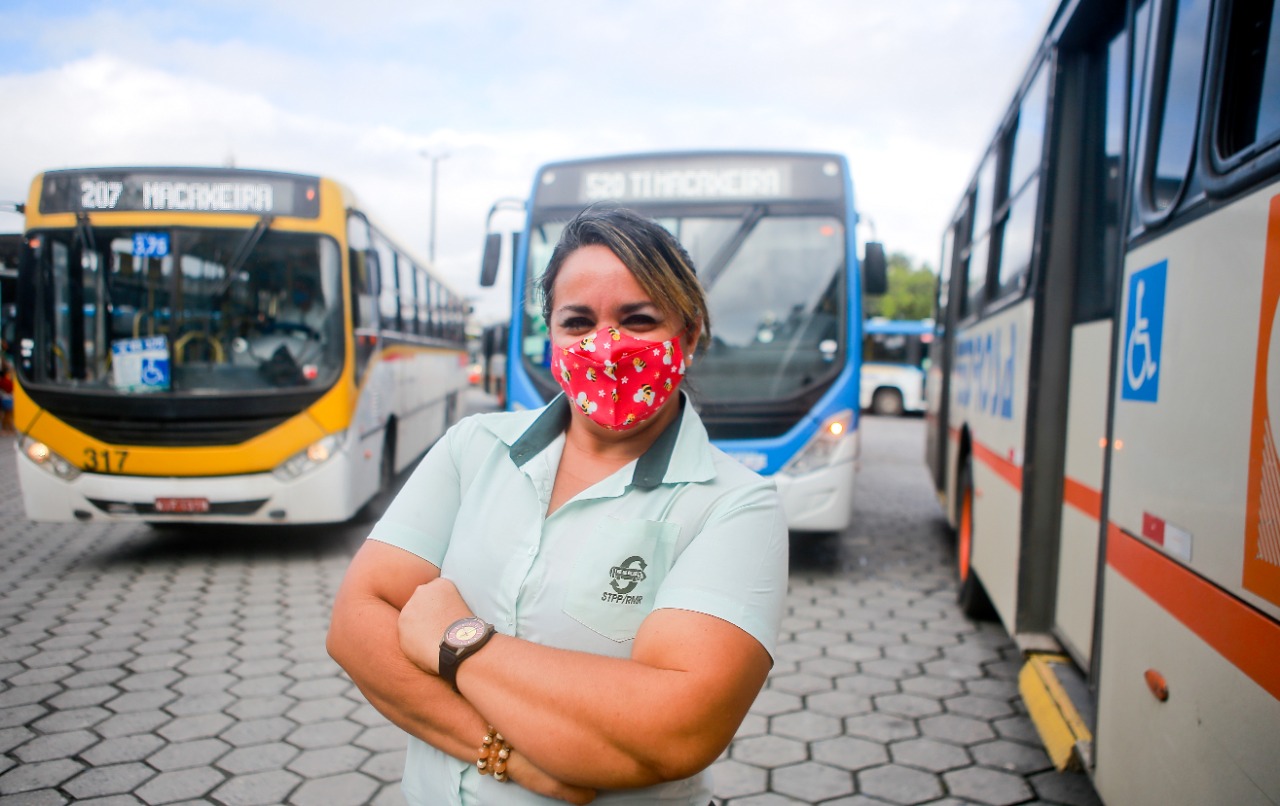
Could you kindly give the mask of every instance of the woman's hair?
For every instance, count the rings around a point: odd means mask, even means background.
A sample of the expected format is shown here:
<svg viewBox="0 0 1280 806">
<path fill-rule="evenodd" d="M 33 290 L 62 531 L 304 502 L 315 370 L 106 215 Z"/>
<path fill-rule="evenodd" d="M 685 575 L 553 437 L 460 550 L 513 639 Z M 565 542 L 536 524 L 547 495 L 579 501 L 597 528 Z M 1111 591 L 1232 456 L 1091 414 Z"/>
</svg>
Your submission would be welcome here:
<svg viewBox="0 0 1280 806">
<path fill-rule="evenodd" d="M 593 206 L 583 210 L 568 223 L 562 233 L 540 282 L 544 318 L 549 324 L 554 303 L 554 286 L 560 270 L 571 253 L 585 246 L 598 245 L 606 247 L 624 264 L 653 302 L 661 309 L 680 318 L 686 331 L 696 323 L 701 323 L 700 345 L 709 343 L 710 325 L 705 294 L 688 253 L 674 236 L 661 225 L 628 209 Z"/>
</svg>

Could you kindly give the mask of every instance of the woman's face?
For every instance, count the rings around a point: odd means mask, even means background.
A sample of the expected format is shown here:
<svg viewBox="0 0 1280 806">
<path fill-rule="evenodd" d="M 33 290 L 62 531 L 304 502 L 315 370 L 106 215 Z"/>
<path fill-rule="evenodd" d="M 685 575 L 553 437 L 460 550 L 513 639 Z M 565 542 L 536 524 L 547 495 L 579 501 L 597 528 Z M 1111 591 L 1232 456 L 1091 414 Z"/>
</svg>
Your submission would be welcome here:
<svg viewBox="0 0 1280 806">
<path fill-rule="evenodd" d="M 682 323 L 679 317 L 662 310 L 652 301 L 623 262 L 607 247 L 600 245 L 588 245 L 575 250 L 564 260 L 554 285 L 550 330 L 552 344 L 561 347 L 567 347 L 607 326 L 613 327 L 628 335 L 652 341 L 668 340 L 681 334 Z"/>
</svg>

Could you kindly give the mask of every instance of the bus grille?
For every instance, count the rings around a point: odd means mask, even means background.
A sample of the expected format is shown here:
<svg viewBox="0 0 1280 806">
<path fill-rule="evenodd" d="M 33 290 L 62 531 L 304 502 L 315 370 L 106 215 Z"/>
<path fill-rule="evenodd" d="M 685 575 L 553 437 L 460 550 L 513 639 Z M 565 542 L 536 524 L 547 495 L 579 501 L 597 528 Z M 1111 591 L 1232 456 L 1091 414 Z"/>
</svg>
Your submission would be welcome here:
<svg viewBox="0 0 1280 806">
<path fill-rule="evenodd" d="M 61 418 L 70 426 L 100 441 L 115 445 L 194 447 L 240 444 L 263 433 L 287 420 L 289 416 L 272 416 L 253 418 L 189 420 L 162 420 L 147 422 L 81 415 L 62 414 Z"/>
</svg>

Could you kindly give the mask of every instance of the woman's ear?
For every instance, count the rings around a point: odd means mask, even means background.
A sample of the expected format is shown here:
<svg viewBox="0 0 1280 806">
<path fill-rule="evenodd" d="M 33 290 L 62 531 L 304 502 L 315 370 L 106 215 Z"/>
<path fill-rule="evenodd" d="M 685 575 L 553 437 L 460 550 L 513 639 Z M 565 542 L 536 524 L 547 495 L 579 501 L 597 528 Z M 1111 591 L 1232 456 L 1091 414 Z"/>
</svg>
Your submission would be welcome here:
<svg viewBox="0 0 1280 806">
<path fill-rule="evenodd" d="M 684 344 L 684 358 L 686 366 L 691 366 L 693 356 L 697 351 L 702 332 L 702 319 L 696 320 L 686 328 L 683 338 Z"/>
</svg>

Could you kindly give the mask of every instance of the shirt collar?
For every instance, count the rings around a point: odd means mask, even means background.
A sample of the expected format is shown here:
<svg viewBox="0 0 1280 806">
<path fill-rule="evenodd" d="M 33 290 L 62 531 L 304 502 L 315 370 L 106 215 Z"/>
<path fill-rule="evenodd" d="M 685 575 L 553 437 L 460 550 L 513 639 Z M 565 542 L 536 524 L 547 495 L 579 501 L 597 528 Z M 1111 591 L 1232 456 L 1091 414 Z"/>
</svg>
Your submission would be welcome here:
<svg viewBox="0 0 1280 806">
<path fill-rule="evenodd" d="M 714 464 L 705 428 L 686 395 L 682 393 L 680 414 L 633 465 L 632 485 L 644 489 L 653 489 L 664 483 L 707 481 L 715 476 Z M 545 449 L 567 429 L 572 413 L 568 399 L 560 393 L 540 411 L 521 412 L 492 423 L 489 430 L 509 446 L 509 455 L 518 468 Z"/>
</svg>

